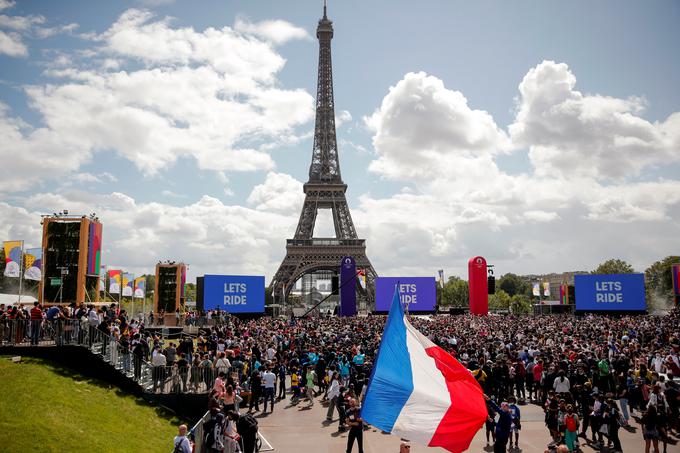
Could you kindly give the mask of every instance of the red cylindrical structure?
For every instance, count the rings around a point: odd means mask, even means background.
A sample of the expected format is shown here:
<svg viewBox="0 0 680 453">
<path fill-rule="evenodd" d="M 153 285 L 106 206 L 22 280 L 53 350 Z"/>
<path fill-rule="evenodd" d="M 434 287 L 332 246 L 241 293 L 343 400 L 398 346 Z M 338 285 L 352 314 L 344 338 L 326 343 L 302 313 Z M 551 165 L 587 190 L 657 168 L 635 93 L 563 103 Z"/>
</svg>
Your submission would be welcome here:
<svg viewBox="0 0 680 453">
<path fill-rule="evenodd" d="M 469 299 L 470 313 L 476 315 L 480 315 L 484 316 L 488 315 L 488 293 L 487 270 L 487 264 L 485 259 L 480 256 L 472 257 L 468 262 L 469 281 Z"/>
</svg>

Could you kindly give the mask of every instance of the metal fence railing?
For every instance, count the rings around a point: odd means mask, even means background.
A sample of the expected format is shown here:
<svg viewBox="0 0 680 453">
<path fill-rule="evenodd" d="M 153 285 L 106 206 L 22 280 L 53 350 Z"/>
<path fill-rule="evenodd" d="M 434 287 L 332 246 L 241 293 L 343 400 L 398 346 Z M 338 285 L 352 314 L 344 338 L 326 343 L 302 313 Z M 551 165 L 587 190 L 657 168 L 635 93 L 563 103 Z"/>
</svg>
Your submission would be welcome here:
<svg viewBox="0 0 680 453">
<path fill-rule="evenodd" d="M 180 367 L 175 363 L 171 366 L 151 366 L 151 382 L 145 390 L 155 393 L 207 393 L 213 388 L 217 375 L 216 368 L 200 366 Z"/>
<path fill-rule="evenodd" d="M 161 367 L 154 367 L 149 361 L 147 349 L 141 354 L 135 354 L 133 344 L 123 344 L 112 334 L 78 320 L 68 319 L 33 321 L 22 319 L 0 320 L 0 346 L 80 346 L 86 348 L 92 353 L 100 357 L 121 373 L 138 383 L 144 392 L 171 393 L 187 392 L 200 393 L 207 393 L 213 385 L 216 374 L 214 369 L 209 367 L 194 367 L 178 368 L 177 365 Z"/>
<path fill-rule="evenodd" d="M 210 412 L 208 410 L 203 416 L 190 430 L 190 436 L 192 439 L 194 444 L 193 453 L 204 453 L 205 449 L 204 442 L 205 444 L 205 434 L 203 428 L 204 423 L 210 420 L 211 416 Z"/>
<path fill-rule="evenodd" d="M 229 321 L 223 312 L 209 315 L 195 315 L 187 316 L 183 314 L 178 318 L 175 318 L 174 325 L 176 327 L 210 327 L 222 325 Z M 155 314 L 151 317 L 150 314 L 145 314 L 140 317 L 134 317 L 148 327 L 161 327 L 165 325 L 165 317 L 160 314 Z"/>
</svg>

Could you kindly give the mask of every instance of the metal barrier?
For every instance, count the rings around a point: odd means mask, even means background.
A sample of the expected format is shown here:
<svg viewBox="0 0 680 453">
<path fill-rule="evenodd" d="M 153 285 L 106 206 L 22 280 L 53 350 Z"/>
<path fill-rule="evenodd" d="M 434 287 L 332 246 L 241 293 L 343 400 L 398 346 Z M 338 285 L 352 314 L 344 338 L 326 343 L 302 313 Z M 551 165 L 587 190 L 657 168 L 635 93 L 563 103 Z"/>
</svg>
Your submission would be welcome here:
<svg viewBox="0 0 680 453">
<path fill-rule="evenodd" d="M 74 345 L 88 348 L 92 354 L 97 355 L 127 377 L 137 382 L 145 392 L 169 394 L 174 393 L 208 393 L 213 386 L 218 372 L 216 368 L 199 366 L 179 367 L 175 364 L 171 366 L 154 366 L 146 355 L 140 357 L 133 353 L 134 345 L 123 346 L 113 335 L 87 323 L 72 319 L 62 319 L 53 321 L 7 320 L 0 321 L 0 345 L 25 346 L 58 346 Z"/>
<path fill-rule="evenodd" d="M 161 393 L 165 394 L 176 393 L 208 393 L 213 387 L 217 375 L 215 369 L 210 367 L 193 366 L 189 367 L 179 367 L 175 364 L 171 366 L 151 366 L 151 384 L 144 390 L 154 393 Z"/>
<path fill-rule="evenodd" d="M 186 317 L 181 315 L 175 327 L 207 327 L 220 326 L 225 324 L 229 321 L 223 316 L 218 314 L 214 314 L 210 316 L 205 315 Z M 153 319 L 146 314 L 142 319 L 146 327 L 160 327 L 164 326 L 164 319 L 158 314 L 154 314 Z"/>
<path fill-rule="evenodd" d="M 139 383 L 142 388 L 146 390 L 152 382 L 151 366 L 144 357 L 135 356 L 130 346 L 123 346 L 111 333 L 105 332 L 87 323 L 72 319 L 45 320 L 41 321 L 19 320 L 0 320 L 0 346 L 6 345 L 17 346 L 79 346 L 88 348 L 90 352 L 100 357 L 120 372 Z"/>
<path fill-rule="evenodd" d="M 190 436 L 193 440 L 194 445 L 193 452 L 196 453 L 204 453 L 205 446 L 204 443 L 205 436 L 203 430 L 203 424 L 210 420 L 211 416 L 210 412 L 208 410 L 203 416 L 190 430 Z"/>
</svg>

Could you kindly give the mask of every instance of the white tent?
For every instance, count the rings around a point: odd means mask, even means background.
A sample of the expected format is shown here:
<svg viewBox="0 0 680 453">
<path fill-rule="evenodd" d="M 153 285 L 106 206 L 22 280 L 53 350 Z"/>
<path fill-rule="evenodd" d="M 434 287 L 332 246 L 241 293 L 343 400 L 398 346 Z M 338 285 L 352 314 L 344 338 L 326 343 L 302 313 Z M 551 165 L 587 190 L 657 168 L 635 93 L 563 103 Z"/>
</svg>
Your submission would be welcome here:
<svg viewBox="0 0 680 453">
<path fill-rule="evenodd" d="M 9 305 L 17 305 L 19 302 L 19 295 L 15 294 L 8 294 L 0 293 L 0 304 Z M 37 300 L 36 298 L 28 295 L 23 295 L 22 294 L 20 304 L 32 305 Z"/>
</svg>

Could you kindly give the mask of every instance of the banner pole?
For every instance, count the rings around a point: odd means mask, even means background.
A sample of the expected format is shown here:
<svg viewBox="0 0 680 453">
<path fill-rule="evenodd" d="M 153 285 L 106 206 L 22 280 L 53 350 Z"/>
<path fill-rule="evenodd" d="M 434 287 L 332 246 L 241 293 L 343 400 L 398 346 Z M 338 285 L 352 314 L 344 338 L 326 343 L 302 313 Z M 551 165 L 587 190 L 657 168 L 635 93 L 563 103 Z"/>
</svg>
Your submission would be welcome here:
<svg viewBox="0 0 680 453">
<path fill-rule="evenodd" d="M 22 239 L 21 244 L 21 250 L 19 266 L 20 267 L 19 282 L 19 289 L 18 302 L 20 305 L 22 295 L 23 287 L 22 283 L 24 275 L 23 269 L 24 265 L 23 266 L 24 260 L 24 242 Z"/>
</svg>

